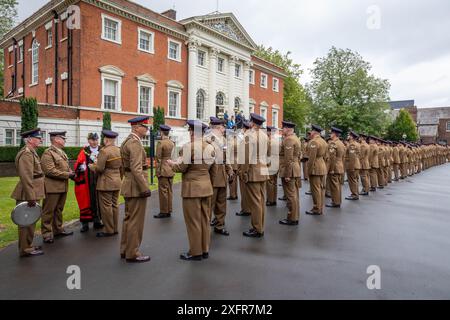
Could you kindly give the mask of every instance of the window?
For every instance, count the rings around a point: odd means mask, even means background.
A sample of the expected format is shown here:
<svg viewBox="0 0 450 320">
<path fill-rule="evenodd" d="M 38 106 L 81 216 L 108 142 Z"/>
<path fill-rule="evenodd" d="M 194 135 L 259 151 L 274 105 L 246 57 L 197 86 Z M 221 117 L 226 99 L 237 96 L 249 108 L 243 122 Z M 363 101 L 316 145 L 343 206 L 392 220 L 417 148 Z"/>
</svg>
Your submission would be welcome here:
<svg viewBox="0 0 450 320">
<path fill-rule="evenodd" d="M 235 112 L 239 112 L 239 111 L 241 107 L 241 102 L 240 98 L 236 97 L 235 99 L 234 106 L 234 110 Z"/>
<path fill-rule="evenodd" d="M 47 32 L 47 47 L 45 48 L 51 48 L 53 43 L 53 34 L 52 29 L 48 29 Z"/>
<path fill-rule="evenodd" d="M 268 76 L 265 74 L 261 74 L 261 84 L 260 84 L 262 88 L 267 88 L 267 82 Z"/>
<path fill-rule="evenodd" d="M 203 90 L 199 90 L 197 93 L 196 106 L 196 113 L 197 119 L 201 120 L 204 119 L 205 115 L 204 113 L 205 107 L 205 95 Z"/>
<path fill-rule="evenodd" d="M 181 45 L 180 43 L 169 39 L 169 47 L 168 58 L 172 60 L 179 61 L 180 63 L 181 59 Z"/>
<path fill-rule="evenodd" d="M 224 70 L 224 61 L 225 63 L 224 59 L 219 57 L 217 61 L 217 70 L 218 72 L 222 72 L 223 74 Z"/>
<path fill-rule="evenodd" d="M 450 121 L 448 121 L 447 124 L 447 131 L 450 131 Z"/>
<path fill-rule="evenodd" d="M 139 38 L 138 49 L 145 52 L 150 53 L 154 53 L 154 33 L 140 28 L 139 27 L 138 32 Z"/>
<path fill-rule="evenodd" d="M 206 53 L 204 51 L 200 51 L 199 49 L 198 54 L 198 65 L 201 66 L 205 66 L 205 61 Z"/>
<path fill-rule="evenodd" d="M 278 128 L 279 124 L 278 123 L 278 110 L 273 110 L 272 113 L 272 126 L 276 128 Z"/>
<path fill-rule="evenodd" d="M 221 117 L 225 114 L 224 113 L 225 97 L 223 93 L 219 92 L 216 96 L 216 117 Z"/>
<path fill-rule="evenodd" d="M 254 103 L 250 103 L 249 108 L 249 113 L 254 113 L 255 108 L 255 104 Z"/>
<path fill-rule="evenodd" d="M 47 132 L 42 130 L 41 129 L 42 142 L 42 146 L 48 146 Z"/>
<path fill-rule="evenodd" d="M 22 62 L 24 57 L 24 48 L 22 43 L 20 46 L 19 44 L 19 50 L 18 63 Z"/>
<path fill-rule="evenodd" d="M 273 91 L 278 92 L 279 92 L 279 80 L 277 78 L 273 78 Z"/>
<path fill-rule="evenodd" d="M 153 89 L 150 85 L 139 84 L 139 113 L 144 114 L 152 114 L 153 106 Z"/>
<path fill-rule="evenodd" d="M 36 39 L 34 39 L 32 43 L 32 47 L 31 49 L 32 53 L 31 58 L 31 62 L 32 70 L 31 74 L 32 84 L 30 85 L 36 85 L 38 82 L 39 77 L 38 73 L 39 69 L 39 45 Z"/>
<path fill-rule="evenodd" d="M 178 92 L 169 90 L 169 113 L 169 117 L 179 117 L 180 95 L 180 93 Z"/>
<path fill-rule="evenodd" d="M 255 74 L 254 70 L 249 70 L 249 83 L 251 84 L 255 84 Z"/>
<path fill-rule="evenodd" d="M 267 120 L 267 113 L 268 105 L 265 101 L 260 104 L 260 114 L 263 118 Z"/>
<path fill-rule="evenodd" d="M 121 44 L 121 21 L 105 15 L 102 15 L 102 28 L 103 26 L 102 35 L 102 39 L 120 44 Z"/>
<path fill-rule="evenodd" d="M 5 129 L 5 145 L 10 146 L 11 146 L 15 145 L 14 138 L 15 136 L 14 131 L 16 130 L 12 129 Z"/>
<path fill-rule="evenodd" d="M 143 145 L 143 146 L 148 147 L 150 146 L 150 137 L 151 136 L 147 135 L 141 139 L 141 141 Z"/>
<path fill-rule="evenodd" d="M 241 65 L 239 64 L 235 64 L 235 76 L 236 78 L 240 78 L 241 76 Z"/>
<path fill-rule="evenodd" d="M 103 82 L 103 108 L 109 110 L 119 110 L 119 98 L 118 94 L 119 88 L 119 81 L 110 79 L 104 79 Z"/>
</svg>

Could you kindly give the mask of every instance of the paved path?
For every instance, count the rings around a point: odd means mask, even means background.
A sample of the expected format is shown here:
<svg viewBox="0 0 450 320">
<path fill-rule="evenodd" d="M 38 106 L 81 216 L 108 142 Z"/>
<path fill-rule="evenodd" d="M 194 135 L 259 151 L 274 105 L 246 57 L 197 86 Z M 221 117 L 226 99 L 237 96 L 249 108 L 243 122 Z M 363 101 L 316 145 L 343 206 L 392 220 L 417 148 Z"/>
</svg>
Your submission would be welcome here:
<svg viewBox="0 0 450 320">
<path fill-rule="evenodd" d="M 250 219 L 235 216 L 239 202 L 229 202 L 227 224 L 232 236 L 226 238 L 213 234 L 210 260 L 199 262 L 183 262 L 177 256 L 186 249 L 187 239 L 179 198 L 175 202 L 175 218 L 159 222 L 151 217 L 158 209 L 156 194 L 151 198 L 146 223 L 142 251 L 153 256 L 150 263 L 138 265 L 126 263 L 118 257 L 119 239 L 96 239 L 93 231 L 84 236 L 76 230 L 74 237 L 58 240 L 55 244 L 44 246 L 46 255 L 32 259 L 18 259 L 15 244 L 0 252 L 0 299 L 260 299 L 389 299 L 450 298 L 450 165 L 434 168 L 392 186 L 358 202 L 344 202 L 342 209 L 328 209 L 323 217 L 306 216 L 303 212 L 311 207 L 311 198 L 304 195 L 308 185 L 304 185 L 301 191 L 301 223 L 299 227 L 286 227 L 278 224 L 278 220 L 285 217 L 286 209 L 281 201 L 276 208 L 270 208 L 266 214 L 266 236 L 262 239 L 247 239 L 241 233 L 248 228 Z M 82 273 L 82 291 L 69 291 L 66 286 L 68 265 L 79 265 Z M 366 286 L 367 275 L 366 270 L 369 265 L 378 265 L 381 269 L 381 290 L 369 291 Z M 181 186 L 176 186 L 175 193 L 178 198 Z M 344 194 L 348 192 L 347 185 Z"/>
</svg>

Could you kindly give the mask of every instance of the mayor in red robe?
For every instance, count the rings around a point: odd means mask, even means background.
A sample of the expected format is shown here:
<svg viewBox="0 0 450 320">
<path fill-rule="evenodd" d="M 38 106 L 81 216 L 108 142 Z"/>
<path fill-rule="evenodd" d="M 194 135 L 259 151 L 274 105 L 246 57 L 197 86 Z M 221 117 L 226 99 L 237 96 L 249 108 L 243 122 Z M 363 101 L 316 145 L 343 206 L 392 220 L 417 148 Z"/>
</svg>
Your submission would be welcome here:
<svg viewBox="0 0 450 320">
<path fill-rule="evenodd" d="M 103 228 L 98 202 L 96 187 L 97 181 L 97 175 L 89 169 L 89 164 L 93 164 L 97 161 L 97 157 L 100 148 L 99 143 L 99 137 L 97 133 L 90 133 L 88 136 L 88 145 L 83 148 L 80 152 L 74 167 L 76 175 L 75 182 L 75 193 L 80 211 L 80 221 L 82 225 L 81 232 L 83 233 L 89 231 L 89 222 L 93 222 L 96 230 Z"/>
</svg>

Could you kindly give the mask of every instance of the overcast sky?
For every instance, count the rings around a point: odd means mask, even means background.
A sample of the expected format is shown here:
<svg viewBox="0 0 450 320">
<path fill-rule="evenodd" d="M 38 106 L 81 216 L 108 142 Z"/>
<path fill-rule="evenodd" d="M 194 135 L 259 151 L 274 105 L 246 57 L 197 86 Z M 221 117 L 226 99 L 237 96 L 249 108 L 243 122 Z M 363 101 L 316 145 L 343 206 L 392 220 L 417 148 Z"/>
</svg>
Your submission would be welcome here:
<svg viewBox="0 0 450 320">
<path fill-rule="evenodd" d="M 378 77 L 388 79 L 392 85 L 390 95 L 392 100 L 414 99 L 418 107 L 450 106 L 450 0 L 339 0 L 219 0 L 219 12 L 233 12 L 256 43 L 274 47 L 283 51 L 291 51 L 295 61 L 301 64 L 305 72 L 302 80 L 303 84 L 309 81 L 309 70 L 316 58 L 325 55 L 331 46 L 356 50 L 373 66 L 373 73 Z M 139 3 L 159 13 L 174 6 L 178 13 L 178 19 L 209 13 L 216 10 L 216 0 L 134 0 Z M 48 0 L 19 0 L 19 17 L 21 21 L 41 7 Z"/>
</svg>

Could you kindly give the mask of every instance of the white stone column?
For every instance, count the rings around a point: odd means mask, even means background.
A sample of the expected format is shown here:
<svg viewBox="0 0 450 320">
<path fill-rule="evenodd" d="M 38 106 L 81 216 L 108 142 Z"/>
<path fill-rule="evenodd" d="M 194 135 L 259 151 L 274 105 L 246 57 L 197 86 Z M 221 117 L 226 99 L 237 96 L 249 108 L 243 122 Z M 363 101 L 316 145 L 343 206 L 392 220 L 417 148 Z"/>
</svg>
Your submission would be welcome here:
<svg viewBox="0 0 450 320">
<path fill-rule="evenodd" d="M 250 115 L 249 109 L 249 105 L 250 95 L 249 91 L 250 87 L 250 83 L 249 80 L 251 63 L 250 61 L 246 61 L 245 63 L 244 61 L 243 80 L 243 93 L 244 91 L 243 98 L 243 102 L 242 100 L 244 114 L 247 119 L 249 119 L 249 113 Z"/>
<path fill-rule="evenodd" d="M 190 40 L 188 44 L 189 57 L 188 66 L 188 109 L 187 116 L 189 120 L 196 119 L 196 103 L 197 85 L 196 81 L 197 77 L 197 58 L 198 44 L 195 40 Z"/>
<path fill-rule="evenodd" d="M 211 48 L 209 52 L 209 74 L 208 97 L 208 105 L 209 109 L 205 110 L 205 117 L 216 116 L 216 85 L 217 63 L 217 59 L 219 51 L 217 48 Z"/>
<path fill-rule="evenodd" d="M 234 102 L 235 96 L 234 92 L 235 66 L 238 60 L 238 58 L 234 56 L 229 57 L 229 61 L 228 90 L 228 107 L 226 107 L 229 116 L 234 115 Z"/>
</svg>

